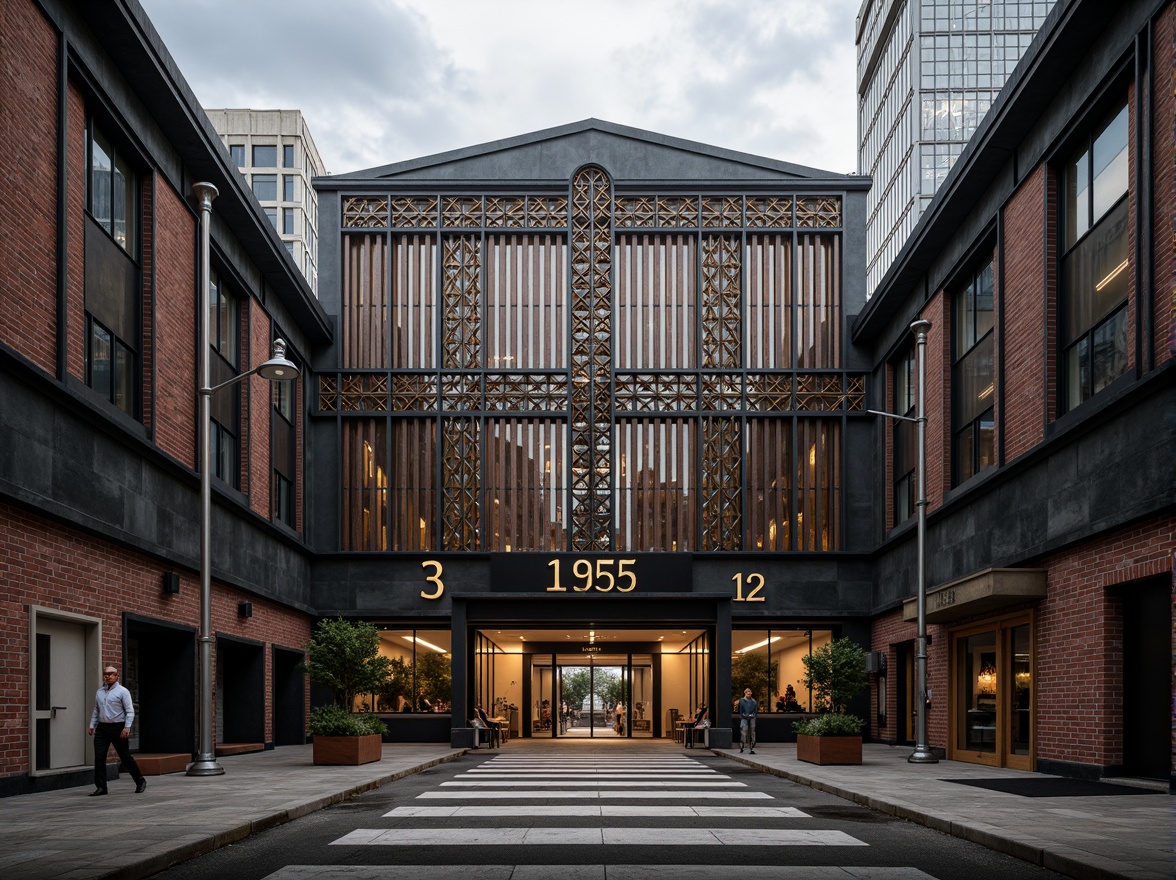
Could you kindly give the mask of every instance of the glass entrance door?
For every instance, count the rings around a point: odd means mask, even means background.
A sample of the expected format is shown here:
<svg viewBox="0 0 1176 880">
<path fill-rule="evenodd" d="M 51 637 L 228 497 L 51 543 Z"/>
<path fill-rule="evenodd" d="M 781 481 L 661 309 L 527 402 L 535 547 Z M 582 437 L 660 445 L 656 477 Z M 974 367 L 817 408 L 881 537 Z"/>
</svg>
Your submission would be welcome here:
<svg viewBox="0 0 1176 880">
<path fill-rule="evenodd" d="M 985 625 L 953 633 L 952 644 L 954 673 L 952 750 L 949 755 L 953 759 L 1026 770 L 1032 769 L 1033 679 L 1031 619 L 1022 616 L 993 621 Z"/>
</svg>

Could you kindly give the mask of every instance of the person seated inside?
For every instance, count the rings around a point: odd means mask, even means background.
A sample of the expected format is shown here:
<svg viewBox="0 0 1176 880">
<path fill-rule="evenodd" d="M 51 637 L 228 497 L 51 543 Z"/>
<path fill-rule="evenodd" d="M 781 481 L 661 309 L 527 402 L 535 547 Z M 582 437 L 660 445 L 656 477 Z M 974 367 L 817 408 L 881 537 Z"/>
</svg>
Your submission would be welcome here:
<svg viewBox="0 0 1176 880">
<path fill-rule="evenodd" d="M 789 684 L 780 698 L 777 703 L 777 711 L 790 712 L 800 712 L 801 708 L 797 700 L 797 696 L 793 686 Z"/>
<path fill-rule="evenodd" d="M 490 748 L 498 748 L 501 744 L 501 724 L 491 720 L 479 703 L 475 709 L 475 714 L 477 718 L 485 728 L 489 730 L 490 734 Z"/>
<path fill-rule="evenodd" d="M 709 713 L 706 705 L 700 705 L 695 714 L 693 724 L 686 728 L 685 733 L 685 748 L 693 748 L 696 735 L 695 731 L 704 729 L 709 726 Z"/>
</svg>

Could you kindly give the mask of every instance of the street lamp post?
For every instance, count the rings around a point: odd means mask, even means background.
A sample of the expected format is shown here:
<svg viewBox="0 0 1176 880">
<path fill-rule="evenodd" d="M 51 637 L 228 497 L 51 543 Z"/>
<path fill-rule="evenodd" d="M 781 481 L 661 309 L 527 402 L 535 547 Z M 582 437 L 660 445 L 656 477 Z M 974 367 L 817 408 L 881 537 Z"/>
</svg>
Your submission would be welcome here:
<svg viewBox="0 0 1176 880">
<path fill-rule="evenodd" d="M 281 381 L 298 378 L 299 368 L 285 357 L 286 343 L 281 339 L 275 339 L 271 358 L 260 365 L 210 388 L 210 224 L 211 204 L 219 192 L 211 183 L 201 182 L 193 186 L 200 210 L 200 338 L 198 342 L 200 449 L 201 508 L 200 517 L 200 677 L 199 741 L 196 760 L 186 768 L 189 776 L 223 776 L 224 770 L 215 759 L 212 730 L 213 684 L 212 679 L 211 584 L 211 401 L 213 393 L 257 374 L 270 381 Z"/>
<path fill-rule="evenodd" d="M 868 410 L 873 414 L 905 421 L 914 421 L 917 426 L 917 555 L 916 579 L 917 583 L 916 674 L 916 742 L 914 752 L 907 758 L 910 763 L 939 763 L 928 745 L 927 714 L 927 652 L 925 559 L 926 555 L 926 420 L 925 401 L 927 332 L 932 325 L 928 320 L 918 319 L 909 326 L 916 337 L 918 368 L 919 375 L 916 417 L 912 419 L 908 416 L 874 410 Z"/>
</svg>

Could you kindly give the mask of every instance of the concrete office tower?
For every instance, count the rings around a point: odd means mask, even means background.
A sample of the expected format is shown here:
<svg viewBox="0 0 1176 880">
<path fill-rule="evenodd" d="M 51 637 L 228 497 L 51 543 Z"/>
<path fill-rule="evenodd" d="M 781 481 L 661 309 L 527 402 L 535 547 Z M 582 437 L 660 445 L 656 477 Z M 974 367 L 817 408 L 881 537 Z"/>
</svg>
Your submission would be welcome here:
<svg viewBox="0 0 1176 880">
<path fill-rule="evenodd" d="M 1052 8 L 1055 0 L 863 0 L 856 22 L 858 117 L 858 170 L 875 182 L 867 200 L 867 292 L 872 295 L 939 187 Z"/>
<path fill-rule="evenodd" d="M 246 177 L 266 213 L 277 229 L 287 249 L 314 292 L 318 294 L 317 195 L 311 184 L 311 178 L 327 173 L 301 111 L 294 110 L 206 109 L 206 113 L 228 149 L 233 162 Z"/>
</svg>

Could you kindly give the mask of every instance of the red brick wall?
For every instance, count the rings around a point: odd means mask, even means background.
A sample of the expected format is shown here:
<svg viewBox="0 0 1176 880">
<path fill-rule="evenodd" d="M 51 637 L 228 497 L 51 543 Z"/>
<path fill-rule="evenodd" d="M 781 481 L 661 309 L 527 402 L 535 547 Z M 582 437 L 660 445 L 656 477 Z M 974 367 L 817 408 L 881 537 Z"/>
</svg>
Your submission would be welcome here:
<svg viewBox="0 0 1176 880">
<path fill-rule="evenodd" d="M 925 399 L 926 427 L 926 493 L 929 512 L 942 506 L 944 496 L 951 487 L 951 353 L 950 314 L 948 296 L 940 290 L 930 300 L 920 315 L 932 324 L 927 334 L 926 359 L 927 386 Z M 918 365 L 916 360 L 916 383 L 918 380 Z"/>
<path fill-rule="evenodd" d="M 102 622 L 102 657 L 116 660 L 123 655 L 122 615 L 125 610 L 158 620 L 199 626 L 199 578 L 194 573 L 182 573 L 179 595 L 163 594 L 162 574 L 172 568 L 100 539 L 70 530 L 14 507 L 0 503 L 0 612 L 10 624 L 0 644 L 0 660 L 6 673 L 0 680 L 0 777 L 29 771 L 29 677 L 28 606 L 33 604 L 99 618 Z M 288 647 L 301 647 L 309 639 L 311 619 L 304 614 L 214 583 L 212 602 L 213 631 Z M 266 740 L 272 741 L 272 652 L 266 647 Z M 251 600 L 254 610 L 252 618 L 238 617 L 237 602 Z"/>
<path fill-rule="evenodd" d="M 271 426 L 271 382 L 255 375 L 249 379 L 248 410 L 245 420 L 245 447 L 248 451 L 248 493 L 251 510 L 264 518 L 270 519 Z M 249 333 L 251 356 L 250 366 L 256 366 L 270 357 L 270 320 L 257 302 L 250 298 L 246 312 L 249 317 Z"/>
<path fill-rule="evenodd" d="M 997 329 L 1003 326 L 1003 352 L 1005 373 L 1003 426 L 1005 461 L 1011 461 L 1043 442 L 1044 428 L 1042 370 L 1046 360 L 1043 335 L 1045 327 L 1042 300 L 1042 248 L 1044 169 L 1039 167 L 1021 185 L 1004 209 L 1004 276 L 1001 280 L 1000 298 L 1005 310 Z"/>
<path fill-rule="evenodd" d="M 85 227 L 85 183 L 87 170 L 85 137 L 86 127 L 86 108 L 84 99 L 74 83 L 69 83 L 67 97 L 67 179 L 66 183 L 67 203 L 66 219 L 67 229 L 67 270 L 66 363 L 68 373 L 81 381 L 85 380 Z"/>
<path fill-rule="evenodd" d="M 197 467 L 197 442 L 196 424 L 198 412 L 196 348 L 196 329 L 198 292 L 196 252 L 198 229 L 196 218 L 179 194 L 160 180 L 155 197 L 156 227 L 155 258 L 155 342 L 156 378 L 154 405 L 156 443 L 161 449 L 189 467 Z"/>
<path fill-rule="evenodd" d="M 1153 156 L 1154 233 L 1155 323 L 1154 341 L 1157 366 L 1173 358 L 1173 348 L 1176 344 L 1176 132 L 1176 75 L 1174 45 L 1176 38 L 1176 7 L 1169 3 L 1158 18 L 1154 32 L 1155 60 L 1154 65 L 1155 99 L 1154 114 L 1155 126 Z"/>
<path fill-rule="evenodd" d="M 56 246 L 57 242 L 56 197 L 58 42 L 54 29 L 30 2 L 0 4 L 0 150 L 4 157 L 3 196 L 0 200 L 0 339 L 50 374 L 56 372 L 57 289 Z"/>
<path fill-rule="evenodd" d="M 1035 609 L 1036 758 L 1096 765 L 1122 764 L 1122 646 L 1123 634 L 1121 602 L 1112 587 L 1171 572 L 1176 543 L 1169 517 L 1155 517 L 1150 521 L 1107 534 L 1078 547 L 1054 554 L 1030 564 L 1047 570 L 1048 595 Z M 915 622 L 905 622 L 899 609 L 874 619 L 870 649 L 887 653 L 888 680 L 887 725 L 874 733 L 882 740 L 897 740 L 903 729 L 896 705 L 904 671 L 897 666 L 895 645 L 915 642 Z M 934 696 L 928 720 L 930 746 L 946 749 L 949 735 L 949 711 L 956 709 L 948 678 L 950 632 L 947 626 L 929 625 L 928 682 Z M 979 618 L 952 624 L 953 628 L 984 621 Z M 873 688 L 872 707 L 876 711 L 878 692 Z"/>
</svg>

